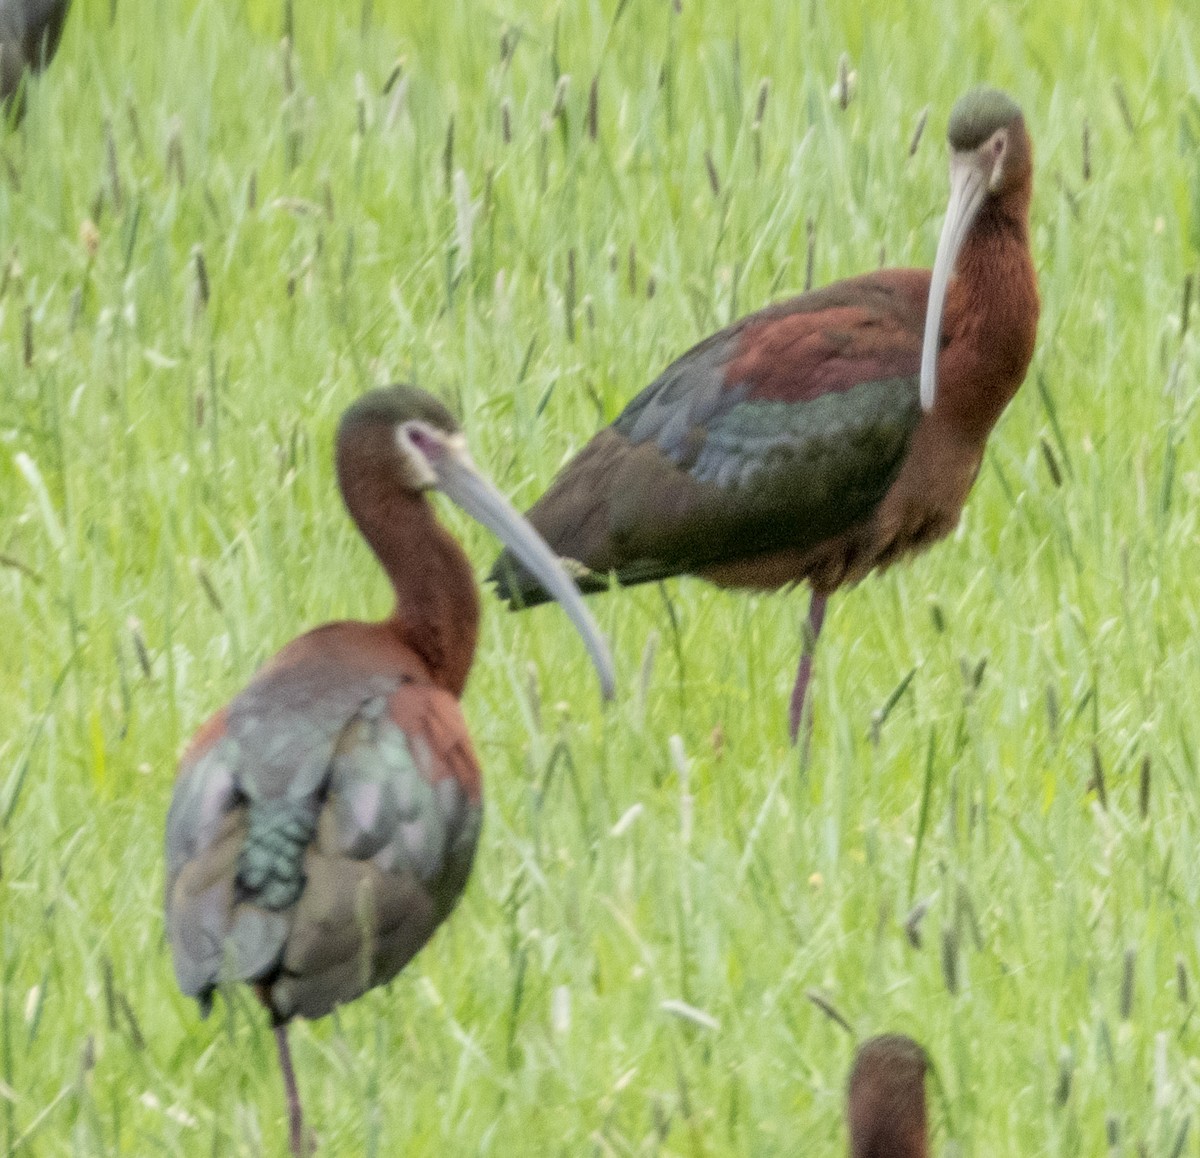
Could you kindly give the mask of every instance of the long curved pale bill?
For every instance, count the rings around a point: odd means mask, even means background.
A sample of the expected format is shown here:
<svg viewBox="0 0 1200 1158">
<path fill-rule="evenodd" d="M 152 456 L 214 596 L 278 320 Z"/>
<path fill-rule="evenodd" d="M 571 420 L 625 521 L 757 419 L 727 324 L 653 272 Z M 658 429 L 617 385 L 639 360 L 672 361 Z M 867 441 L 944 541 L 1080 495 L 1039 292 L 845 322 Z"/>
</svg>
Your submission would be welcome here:
<svg viewBox="0 0 1200 1158">
<path fill-rule="evenodd" d="M 936 373 L 942 320 L 948 287 L 962 245 L 987 192 L 985 177 L 978 167 L 973 154 L 952 155 L 950 167 L 950 197 L 932 272 L 928 301 L 920 373 L 920 398 L 922 409 L 927 412 L 933 408 L 936 390 Z"/>
<path fill-rule="evenodd" d="M 598 674 L 604 698 L 612 699 L 615 683 L 613 663 L 607 643 L 574 584 L 553 552 L 537 532 L 479 470 L 463 444 L 452 445 L 434 465 L 440 489 L 466 512 L 496 535 L 561 605 L 580 635 Z"/>
</svg>

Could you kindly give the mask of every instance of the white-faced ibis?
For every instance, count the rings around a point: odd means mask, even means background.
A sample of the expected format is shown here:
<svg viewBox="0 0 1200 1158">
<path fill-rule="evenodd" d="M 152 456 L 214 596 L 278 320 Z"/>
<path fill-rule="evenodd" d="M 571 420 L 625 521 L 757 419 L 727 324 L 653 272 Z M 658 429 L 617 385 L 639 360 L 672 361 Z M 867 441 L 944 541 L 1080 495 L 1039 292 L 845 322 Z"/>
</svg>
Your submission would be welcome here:
<svg viewBox="0 0 1200 1158">
<path fill-rule="evenodd" d="M 858 1049 L 849 1079 L 847 1094 L 847 1115 L 850 1143 L 850 1158 L 926 1158 L 928 1147 L 925 1087 L 928 1059 L 922 1047 L 905 1035 L 889 1034 L 870 1039 Z"/>
<path fill-rule="evenodd" d="M 307 1148 L 285 1026 L 294 1016 L 317 1018 L 396 976 L 449 914 L 466 884 L 481 824 L 481 776 L 459 705 L 475 650 L 479 616 L 478 592 L 467 557 L 436 517 L 424 493 L 438 488 L 500 537 L 563 605 L 591 653 L 607 697 L 614 681 L 608 650 L 576 589 L 545 544 L 474 466 L 458 425 L 443 405 L 418 389 L 397 386 L 368 393 L 343 415 L 337 437 L 336 472 L 346 507 L 395 588 L 395 610 L 382 622 L 340 621 L 315 628 L 284 647 L 225 708 L 202 727 L 183 756 L 167 822 L 166 920 L 178 984 L 208 1014 L 216 987 L 227 981 L 251 982 L 272 1019 L 286 1088 L 292 1152 Z"/>
<path fill-rule="evenodd" d="M 13 96 L 18 93 L 27 74 L 39 72 L 49 64 L 57 50 L 70 5 L 71 0 L 0 0 L 0 100 L 6 110 Z M 23 97 L 19 97 L 17 119 L 23 114 Z"/>
<path fill-rule="evenodd" d="M 980 87 L 959 99 L 949 120 L 951 196 L 933 270 L 889 269 L 839 282 L 750 315 L 710 337 L 674 362 L 564 468 L 527 517 L 559 555 L 580 564 L 576 577 L 585 592 L 688 573 L 723 585 L 773 589 L 808 580 L 812 589 L 808 628 L 790 706 L 790 734 L 797 735 L 827 598 L 833 591 L 945 536 L 954 527 L 978 471 L 988 433 L 1024 379 L 1034 346 L 1040 302 L 1027 238 L 1032 184 L 1032 148 L 1019 107 L 1004 93 Z M 515 609 L 541 603 L 548 595 L 519 563 L 502 554 L 491 575 Z"/>
</svg>

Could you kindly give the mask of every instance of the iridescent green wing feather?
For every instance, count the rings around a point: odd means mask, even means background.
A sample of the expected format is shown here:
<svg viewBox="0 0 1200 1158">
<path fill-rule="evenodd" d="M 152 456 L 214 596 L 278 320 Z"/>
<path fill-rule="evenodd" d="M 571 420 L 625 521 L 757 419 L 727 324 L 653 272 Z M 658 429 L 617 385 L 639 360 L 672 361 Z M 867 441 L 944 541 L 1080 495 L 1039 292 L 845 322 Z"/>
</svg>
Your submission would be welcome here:
<svg viewBox="0 0 1200 1158">
<path fill-rule="evenodd" d="M 602 589 L 612 571 L 625 585 L 749 559 L 785 549 L 803 551 L 847 529 L 870 514 L 893 482 L 920 414 L 918 395 L 922 275 L 854 280 L 755 315 L 704 342 L 674 363 L 568 466 L 529 513 L 530 520 L 558 554 L 579 564 L 577 575 L 584 589 Z M 502 593 L 517 605 L 540 602 L 545 593 L 509 556 L 502 555 L 492 573 Z"/>
<path fill-rule="evenodd" d="M 167 824 L 167 917 L 179 986 L 207 1007 L 214 987 L 224 980 L 260 981 L 276 1016 L 317 1016 L 393 976 L 422 945 L 449 911 L 466 881 L 480 822 L 479 802 L 470 798 L 470 776 L 477 775 L 469 752 L 438 752 L 421 729 L 439 713 L 458 713 L 450 696 L 431 688 L 382 677 L 335 680 L 317 664 L 268 671 L 232 703 L 222 733 L 184 761 Z M 397 697 L 425 702 L 412 734 L 394 720 Z M 466 761 L 465 787 L 454 773 Z"/>
</svg>

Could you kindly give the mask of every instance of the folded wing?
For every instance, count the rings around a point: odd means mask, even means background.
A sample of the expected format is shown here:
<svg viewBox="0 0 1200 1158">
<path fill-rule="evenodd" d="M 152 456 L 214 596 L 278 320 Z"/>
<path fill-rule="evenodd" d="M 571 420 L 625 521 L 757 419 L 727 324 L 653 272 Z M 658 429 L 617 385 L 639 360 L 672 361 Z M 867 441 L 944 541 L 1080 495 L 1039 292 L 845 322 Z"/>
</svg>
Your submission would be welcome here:
<svg viewBox="0 0 1200 1158">
<path fill-rule="evenodd" d="M 278 1021 L 296 1015 L 316 1017 L 394 976 L 430 937 L 458 899 L 469 872 L 481 820 L 478 768 L 460 735 L 457 702 L 436 687 L 390 677 L 350 677 L 331 686 L 328 672 L 302 665 L 271 669 L 248 687 L 184 758 L 167 824 L 167 923 L 179 985 L 208 1009 L 216 985 L 229 980 L 255 981 Z"/>
<path fill-rule="evenodd" d="M 891 271 L 845 282 L 755 314 L 702 343 L 673 363 L 568 465 L 527 516 L 558 554 L 579 564 L 579 580 L 585 591 L 602 589 L 612 572 L 625 585 L 750 559 L 781 550 L 805 550 L 856 525 L 876 508 L 894 479 L 920 415 L 917 381 L 927 272 Z M 502 595 L 518 606 L 541 602 L 545 594 L 507 553 L 492 570 Z"/>
</svg>

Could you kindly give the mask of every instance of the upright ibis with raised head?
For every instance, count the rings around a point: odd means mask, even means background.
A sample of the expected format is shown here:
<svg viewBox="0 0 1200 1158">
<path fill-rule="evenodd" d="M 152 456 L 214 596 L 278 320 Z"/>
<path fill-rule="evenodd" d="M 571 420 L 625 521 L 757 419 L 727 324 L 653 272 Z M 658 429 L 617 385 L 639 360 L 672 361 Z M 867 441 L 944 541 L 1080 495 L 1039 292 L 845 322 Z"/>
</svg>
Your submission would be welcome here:
<svg viewBox="0 0 1200 1158">
<path fill-rule="evenodd" d="M 928 1151 L 928 1132 L 925 1091 L 925 1077 L 928 1066 L 928 1057 L 918 1043 L 905 1035 L 889 1034 L 868 1039 L 857 1052 L 848 1083 L 847 1110 L 851 1158 L 926 1158 Z"/>
<path fill-rule="evenodd" d="M 960 98 L 949 117 L 950 198 L 933 270 L 891 269 L 848 279 L 754 313 L 706 339 L 672 364 L 564 468 L 527 517 L 559 555 L 577 564 L 576 577 L 585 592 L 693 573 L 721 585 L 773 589 L 805 581 L 813 588 L 806 637 L 790 704 L 790 736 L 796 741 L 811 672 L 812 653 L 830 593 L 946 536 L 956 524 L 981 462 L 987 436 L 1024 378 L 1034 349 L 1039 303 L 1027 234 L 1032 184 L 1032 148 L 1020 108 L 1003 92 L 979 87 Z M 530 607 L 548 598 L 539 581 L 507 553 L 498 559 L 491 576 L 514 608 Z"/>
<path fill-rule="evenodd" d="M 20 93 L 22 81 L 29 74 L 39 72 L 48 65 L 56 53 L 72 0 L 0 0 L 0 103 L 6 112 L 12 99 Z M 24 114 L 24 99 L 20 94 L 16 115 L 18 119 Z"/>
<path fill-rule="evenodd" d="M 208 1013 L 217 986 L 230 980 L 252 983 L 272 1019 L 288 1102 L 292 1153 L 308 1150 L 285 1027 L 292 1017 L 317 1018 L 392 978 L 429 939 L 453 908 L 468 879 L 481 822 L 481 776 L 459 705 L 476 646 L 480 602 L 468 558 L 438 521 L 424 493 L 438 488 L 501 538 L 567 611 L 587 646 L 607 697 L 614 686 L 609 651 L 574 586 L 546 545 L 474 466 L 459 427 L 442 403 L 415 388 L 398 386 L 367 393 L 343 415 L 337 438 L 337 478 L 349 513 L 393 584 L 396 608 L 381 622 L 338 621 L 313 629 L 284 647 L 229 704 L 202 727 L 183 756 L 166 826 L 166 920 L 178 985 Z"/>
</svg>

